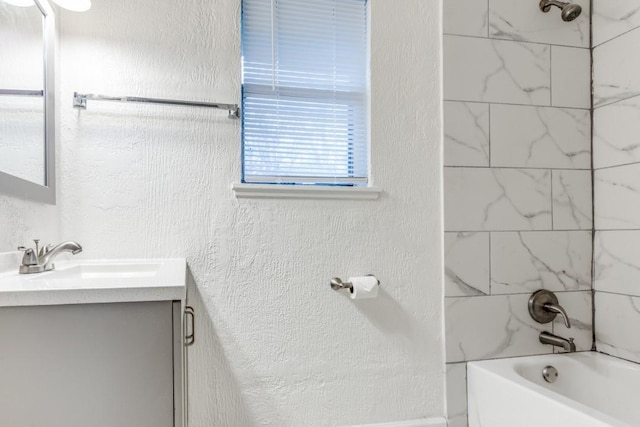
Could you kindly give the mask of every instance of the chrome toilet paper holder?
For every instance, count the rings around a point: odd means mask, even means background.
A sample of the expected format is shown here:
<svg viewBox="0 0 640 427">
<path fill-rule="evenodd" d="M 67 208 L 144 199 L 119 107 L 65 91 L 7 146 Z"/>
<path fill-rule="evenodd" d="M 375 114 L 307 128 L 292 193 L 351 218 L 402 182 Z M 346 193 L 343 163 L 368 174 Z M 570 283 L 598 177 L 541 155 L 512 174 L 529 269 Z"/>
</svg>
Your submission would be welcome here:
<svg viewBox="0 0 640 427">
<path fill-rule="evenodd" d="M 335 277 L 330 280 L 330 285 L 332 289 L 338 291 L 344 289 L 348 289 L 351 293 L 353 290 L 353 284 L 350 282 L 344 282 L 340 279 L 342 278 Z M 374 275 L 370 274 L 366 275 L 368 276 L 375 277 Z M 378 285 L 380 285 L 380 282 L 377 278 Z"/>
</svg>

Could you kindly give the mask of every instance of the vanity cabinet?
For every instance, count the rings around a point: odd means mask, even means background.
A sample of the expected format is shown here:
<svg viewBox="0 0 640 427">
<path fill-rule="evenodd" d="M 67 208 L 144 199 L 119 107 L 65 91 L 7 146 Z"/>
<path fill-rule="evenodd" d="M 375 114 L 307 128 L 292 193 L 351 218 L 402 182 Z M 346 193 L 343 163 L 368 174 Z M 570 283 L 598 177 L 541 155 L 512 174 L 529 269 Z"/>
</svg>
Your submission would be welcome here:
<svg viewBox="0 0 640 427">
<path fill-rule="evenodd" d="M 181 301 L 128 302 L 0 307 L 0 426 L 25 427 L 182 427 L 182 355 L 183 345 Z"/>
</svg>

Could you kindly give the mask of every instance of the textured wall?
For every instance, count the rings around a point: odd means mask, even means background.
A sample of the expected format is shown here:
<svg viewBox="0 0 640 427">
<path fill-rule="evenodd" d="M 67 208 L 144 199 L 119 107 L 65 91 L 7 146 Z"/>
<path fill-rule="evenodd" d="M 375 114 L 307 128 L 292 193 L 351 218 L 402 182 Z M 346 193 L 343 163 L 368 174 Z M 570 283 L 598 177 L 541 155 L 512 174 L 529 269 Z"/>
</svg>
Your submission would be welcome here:
<svg viewBox="0 0 640 427">
<path fill-rule="evenodd" d="M 594 154 L 594 220 L 596 232 L 595 247 L 594 286 L 596 290 L 596 344 L 599 351 L 634 361 L 640 362 L 640 334 L 635 326 L 640 316 L 640 289 L 638 285 L 640 262 L 638 251 L 640 244 L 640 151 L 638 141 L 640 134 L 640 60 L 630 52 L 635 52 L 640 44 L 640 21 L 637 13 L 640 9 L 640 0 L 623 0 L 607 1 L 595 0 L 594 5 L 593 27 L 594 43 Z"/>
<path fill-rule="evenodd" d="M 440 6 L 438 0 L 372 1 L 372 167 L 374 183 L 385 190 L 379 201 L 237 200 L 229 188 L 240 179 L 240 122 L 228 120 L 224 112 L 200 109 L 90 102 L 86 112 L 71 109 L 72 91 L 228 102 L 240 100 L 239 0 L 190 0 L 179 2 L 96 0 L 87 14 L 61 13 L 59 206 L 54 209 L 37 208 L 18 200 L 0 198 L 1 245 L 5 250 L 40 230 L 57 230 L 42 239 L 76 239 L 84 245 L 84 258 L 186 256 L 193 275 L 188 299 L 197 309 L 198 342 L 189 349 L 189 405 L 191 426 L 332 426 L 441 416 L 444 412 L 444 360 L 442 291 Z M 383 283 L 382 295 L 374 301 L 354 302 L 328 288 L 330 277 L 375 273 Z M 51 220 L 45 224 L 36 220 L 41 216 Z"/>
<path fill-rule="evenodd" d="M 563 22 L 556 8 L 546 15 L 538 9 L 538 2 L 447 0 L 444 4 L 444 166 L 446 338 L 447 342 L 448 409 L 452 427 L 466 426 L 466 361 L 548 353 L 554 348 L 539 343 L 538 335 L 543 329 L 574 338 L 579 349 L 588 350 L 591 346 L 591 196 L 590 151 L 589 1 L 578 1 L 584 9 L 582 16 L 570 23 Z M 572 328 L 567 331 L 559 318 L 552 324 L 542 325 L 529 318 L 527 301 L 531 293 L 541 288 L 555 291 L 572 320 Z"/>
</svg>

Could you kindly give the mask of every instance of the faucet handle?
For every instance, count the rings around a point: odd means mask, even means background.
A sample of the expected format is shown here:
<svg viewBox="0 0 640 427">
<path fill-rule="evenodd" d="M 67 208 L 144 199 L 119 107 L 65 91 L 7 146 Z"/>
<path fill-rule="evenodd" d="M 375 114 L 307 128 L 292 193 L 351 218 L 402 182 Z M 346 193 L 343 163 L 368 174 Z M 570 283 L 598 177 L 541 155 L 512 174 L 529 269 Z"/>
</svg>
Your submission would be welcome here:
<svg viewBox="0 0 640 427">
<path fill-rule="evenodd" d="M 565 310 L 559 305 L 557 304 L 547 303 L 543 305 L 543 309 L 548 312 L 559 314 L 563 319 L 566 327 L 569 328 L 571 327 L 570 321 L 568 316 Z"/>
<path fill-rule="evenodd" d="M 19 246 L 18 249 L 19 251 L 23 251 L 24 253 L 22 264 L 23 265 L 27 266 L 38 265 L 38 257 L 35 251 L 31 248 L 26 248 L 23 246 Z"/>
<path fill-rule="evenodd" d="M 554 320 L 557 315 L 561 315 L 567 328 L 570 328 L 570 322 L 567 313 L 559 304 L 558 299 L 554 293 L 547 290 L 541 289 L 532 294 L 528 302 L 529 313 L 534 320 L 540 323 L 548 323 Z"/>
<path fill-rule="evenodd" d="M 34 239 L 35 246 L 35 250 L 31 248 L 27 248 L 23 246 L 18 246 L 17 250 L 24 252 L 22 263 L 22 265 L 27 266 L 39 265 L 39 257 L 43 256 L 39 249 L 39 245 L 40 239 Z"/>
</svg>

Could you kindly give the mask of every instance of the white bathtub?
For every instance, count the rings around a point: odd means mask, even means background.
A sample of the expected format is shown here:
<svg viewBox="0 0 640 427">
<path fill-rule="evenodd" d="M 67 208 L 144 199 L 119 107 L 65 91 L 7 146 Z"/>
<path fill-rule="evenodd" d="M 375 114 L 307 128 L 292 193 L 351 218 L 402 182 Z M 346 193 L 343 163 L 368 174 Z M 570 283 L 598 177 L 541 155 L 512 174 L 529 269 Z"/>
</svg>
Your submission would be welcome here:
<svg viewBox="0 0 640 427">
<path fill-rule="evenodd" d="M 469 427 L 594 427 L 640 427 L 640 365 L 593 352 L 547 355 L 468 363 L 468 387 Z M 558 371 L 558 379 L 553 383 L 547 383 L 542 376 L 542 369 L 548 365 L 554 366 Z"/>
</svg>

